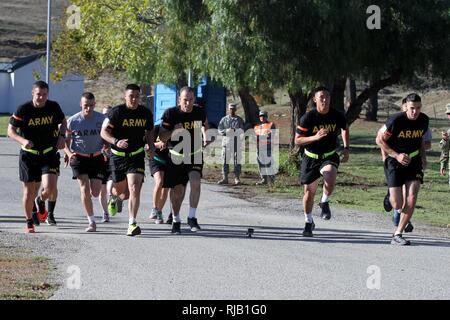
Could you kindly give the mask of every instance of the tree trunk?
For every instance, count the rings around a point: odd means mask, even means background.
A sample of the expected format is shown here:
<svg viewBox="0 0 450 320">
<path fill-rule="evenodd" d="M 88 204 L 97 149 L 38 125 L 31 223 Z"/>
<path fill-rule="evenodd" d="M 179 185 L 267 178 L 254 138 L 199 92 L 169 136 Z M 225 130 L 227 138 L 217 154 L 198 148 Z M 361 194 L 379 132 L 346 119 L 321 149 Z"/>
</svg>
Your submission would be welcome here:
<svg viewBox="0 0 450 320">
<path fill-rule="evenodd" d="M 346 85 L 346 79 L 339 79 L 334 82 L 333 87 L 331 94 L 331 107 L 339 111 L 344 112 L 345 112 L 344 101 L 344 93 Z"/>
<path fill-rule="evenodd" d="M 307 107 L 307 95 L 301 90 L 293 92 L 289 91 L 288 90 L 288 94 L 291 102 L 291 109 L 290 142 L 290 152 L 296 148 L 295 141 L 295 132 L 298 125 L 301 117 L 306 113 Z"/>
<path fill-rule="evenodd" d="M 258 123 L 259 123 L 259 107 L 256 102 L 254 98 L 250 93 L 248 88 L 240 88 L 238 91 L 239 96 L 244 110 L 245 115 L 245 119 L 246 125 L 250 126 L 252 127 Z"/>
<path fill-rule="evenodd" d="M 378 81 L 373 83 L 370 87 L 363 90 L 353 103 L 349 107 L 346 113 L 347 124 L 351 125 L 358 117 L 361 112 L 363 103 L 375 92 L 377 92 L 383 88 L 392 85 L 396 83 L 400 80 L 401 73 L 402 73 L 400 69 L 393 72 L 388 78 L 384 79 Z"/>
<path fill-rule="evenodd" d="M 377 121 L 378 103 L 378 91 L 374 92 L 370 95 L 367 105 L 368 107 L 366 114 L 366 120 L 369 121 Z"/>
<path fill-rule="evenodd" d="M 355 80 L 351 78 L 347 78 L 346 82 L 345 99 L 345 107 L 349 108 L 348 107 L 356 100 L 356 85 Z"/>
</svg>

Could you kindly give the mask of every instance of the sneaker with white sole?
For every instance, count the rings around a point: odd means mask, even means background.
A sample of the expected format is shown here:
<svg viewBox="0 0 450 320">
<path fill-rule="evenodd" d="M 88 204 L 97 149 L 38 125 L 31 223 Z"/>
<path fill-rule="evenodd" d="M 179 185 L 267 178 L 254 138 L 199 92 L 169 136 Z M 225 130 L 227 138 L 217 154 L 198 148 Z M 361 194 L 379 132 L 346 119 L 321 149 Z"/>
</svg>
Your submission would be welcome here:
<svg viewBox="0 0 450 320">
<path fill-rule="evenodd" d="M 150 221 L 151 220 L 155 220 L 157 217 L 157 211 L 159 211 L 155 208 L 152 208 L 151 212 L 149 216 Z"/>
<path fill-rule="evenodd" d="M 201 230 L 201 227 L 198 225 L 197 218 L 188 218 L 187 220 L 187 224 L 189 225 L 192 232 L 198 232 L 196 231 Z"/>
<path fill-rule="evenodd" d="M 402 234 L 396 234 L 398 235 L 394 235 L 391 241 L 391 244 L 396 245 L 403 246 L 407 246 L 411 244 L 410 241 L 403 238 Z"/>
<path fill-rule="evenodd" d="M 155 224 L 163 224 L 164 222 L 164 220 L 162 211 L 160 211 L 158 210 L 156 214 Z"/>
<path fill-rule="evenodd" d="M 110 219 L 109 216 L 109 214 L 105 212 L 103 214 L 102 222 L 104 223 L 108 223 Z"/>
<path fill-rule="evenodd" d="M 93 222 L 88 225 L 90 226 L 86 228 L 85 231 L 86 232 L 96 232 L 96 224 L 97 223 Z"/>
<path fill-rule="evenodd" d="M 139 226 L 138 227 L 136 223 L 129 225 L 127 232 L 127 236 L 135 236 L 141 234 L 141 230 Z"/>
</svg>

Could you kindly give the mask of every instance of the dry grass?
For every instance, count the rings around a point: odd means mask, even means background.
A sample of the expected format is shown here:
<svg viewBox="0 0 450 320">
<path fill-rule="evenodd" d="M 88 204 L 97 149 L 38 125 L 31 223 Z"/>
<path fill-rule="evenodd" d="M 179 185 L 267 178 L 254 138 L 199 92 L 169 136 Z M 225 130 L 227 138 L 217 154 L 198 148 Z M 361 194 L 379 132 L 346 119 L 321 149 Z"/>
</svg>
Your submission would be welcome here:
<svg viewBox="0 0 450 320">
<path fill-rule="evenodd" d="M 17 249 L 0 246 L 0 300 L 35 300 L 48 299 L 56 289 L 56 286 L 48 282 L 47 279 L 51 269 L 48 259 L 44 257 L 34 257 L 22 252 L 17 252 Z"/>
</svg>

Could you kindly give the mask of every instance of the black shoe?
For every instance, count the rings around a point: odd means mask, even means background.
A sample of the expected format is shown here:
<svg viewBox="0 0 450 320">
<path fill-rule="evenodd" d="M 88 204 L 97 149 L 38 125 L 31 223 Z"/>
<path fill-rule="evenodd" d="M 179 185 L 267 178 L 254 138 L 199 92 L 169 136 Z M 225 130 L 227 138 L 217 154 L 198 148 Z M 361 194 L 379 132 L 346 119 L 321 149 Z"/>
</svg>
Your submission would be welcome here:
<svg viewBox="0 0 450 320">
<path fill-rule="evenodd" d="M 329 220 L 331 217 L 331 213 L 329 205 L 329 202 L 322 202 L 324 203 L 319 203 L 319 205 L 322 210 L 321 214 L 321 218 L 325 220 Z"/>
<path fill-rule="evenodd" d="M 174 234 L 181 234 L 181 222 L 174 222 L 172 225 L 172 229 L 171 233 Z"/>
<path fill-rule="evenodd" d="M 312 232 L 315 226 L 314 227 L 314 223 L 305 223 L 305 225 L 304 229 L 302 233 L 303 237 L 313 237 L 313 232 Z"/>
<path fill-rule="evenodd" d="M 187 223 L 190 227 L 192 232 L 197 232 L 195 231 L 201 230 L 201 227 L 199 226 L 196 218 L 188 218 L 187 221 Z"/>
<path fill-rule="evenodd" d="M 50 213 L 47 218 L 46 221 L 47 224 L 51 226 L 56 226 L 56 224 L 57 224 L 55 219 L 53 213 Z"/>
<path fill-rule="evenodd" d="M 37 212 L 32 212 L 32 220 L 34 224 L 34 225 L 39 226 L 40 224 L 40 222 L 37 215 Z"/>
<path fill-rule="evenodd" d="M 170 213 L 166 222 L 166 224 L 172 224 L 173 222 L 173 217 L 172 213 Z"/>
<path fill-rule="evenodd" d="M 401 234 L 397 234 L 399 235 L 394 235 L 391 241 L 391 244 L 396 245 L 402 246 L 406 246 L 411 244 L 410 241 L 407 240 L 403 238 Z"/>
<path fill-rule="evenodd" d="M 413 231 L 414 227 L 410 221 L 409 221 L 404 230 L 405 233 L 409 233 Z"/>
<path fill-rule="evenodd" d="M 393 208 L 391 204 L 389 198 L 390 196 L 389 191 L 385 196 L 383 201 L 383 205 L 384 209 L 386 212 L 390 212 Z"/>
</svg>

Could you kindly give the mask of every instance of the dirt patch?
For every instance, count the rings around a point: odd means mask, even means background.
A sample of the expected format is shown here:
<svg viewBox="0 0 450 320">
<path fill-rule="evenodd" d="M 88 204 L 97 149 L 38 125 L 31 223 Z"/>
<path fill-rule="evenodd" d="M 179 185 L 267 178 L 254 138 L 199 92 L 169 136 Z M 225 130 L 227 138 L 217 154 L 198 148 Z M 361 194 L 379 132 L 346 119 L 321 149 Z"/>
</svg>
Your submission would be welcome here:
<svg viewBox="0 0 450 320">
<path fill-rule="evenodd" d="M 52 269 L 52 266 L 47 258 L 39 256 L 32 256 L 31 253 L 23 250 L 18 251 L 16 248 L 0 245 L 0 299 L 9 300 L 37 300 L 48 299 L 58 287 L 47 280 L 48 276 Z"/>
</svg>

